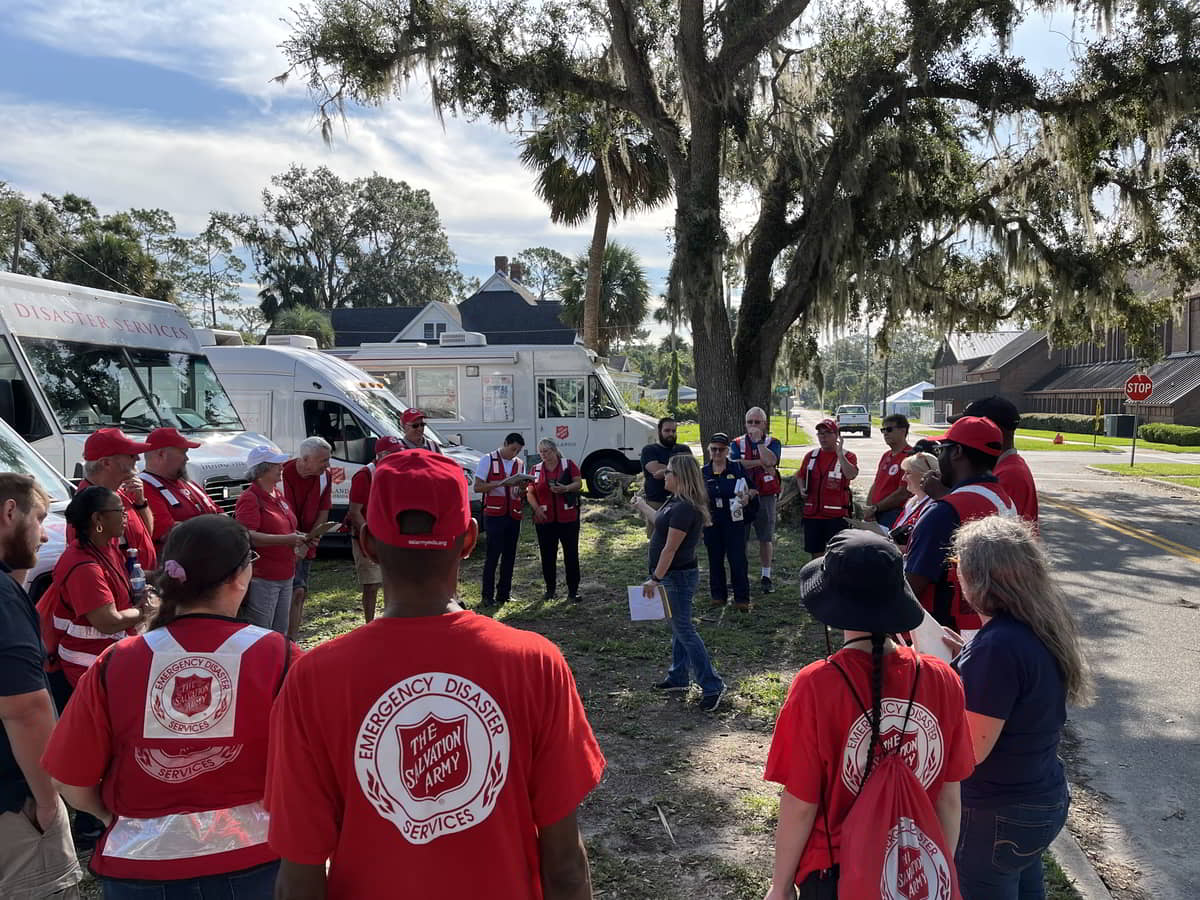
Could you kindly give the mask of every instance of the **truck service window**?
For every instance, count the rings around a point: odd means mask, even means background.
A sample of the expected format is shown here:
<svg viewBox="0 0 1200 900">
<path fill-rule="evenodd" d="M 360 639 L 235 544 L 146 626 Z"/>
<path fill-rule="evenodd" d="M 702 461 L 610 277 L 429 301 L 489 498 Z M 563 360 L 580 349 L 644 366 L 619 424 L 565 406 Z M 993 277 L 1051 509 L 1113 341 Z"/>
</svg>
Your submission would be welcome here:
<svg viewBox="0 0 1200 900">
<path fill-rule="evenodd" d="M 458 371 L 457 367 L 414 368 L 414 406 L 424 411 L 429 419 L 458 419 L 458 394 L 457 387 Z"/>
<path fill-rule="evenodd" d="M 7 339 L 0 337 L 0 417 L 10 425 L 24 440 L 32 442 L 50 435 L 51 430 L 38 407 L 35 397 L 13 357 Z M 22 471 L 18 468 L 5 471 Z"/>
<path fill-rule="evenodd" d="M 547 377 L 538 379 L 538 417 L 543 419 L 574 418 L 582 416 L 584 407 L 584 380 L 579 377 Z"/>
</svg>

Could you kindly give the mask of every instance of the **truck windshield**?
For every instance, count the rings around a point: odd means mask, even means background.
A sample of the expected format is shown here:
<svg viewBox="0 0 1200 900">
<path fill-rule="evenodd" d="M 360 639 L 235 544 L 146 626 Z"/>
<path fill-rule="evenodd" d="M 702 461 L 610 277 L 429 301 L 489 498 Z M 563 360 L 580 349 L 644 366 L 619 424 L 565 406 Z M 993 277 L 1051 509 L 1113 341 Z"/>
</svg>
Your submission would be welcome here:
<svg viewBox="0 0 1200 900">
<path fill-rule="evenodd" d="M 19 472 L 34 476 L 54 502 L 65 502 L 70 500 L 70 493 L 66 484 L 59 474 L 30 448 L 6 423 L 0 420 L 0 470 L 8 472 Z"/>
<path fill-rule="evenodd" d="M 397 400 L 391 392 L 384 390 L 356 390 L 347 391 L 349 395 L 359 404 L 364 411 L 372 415 L 376 419 L 384 434 L 402 437 L 404 433 L 401 419 L 405 408 Z M 426 424 L 424 431 L 426 439 L 431 440 L 444 447 L 446 444 L 430 424 Z"/>
<path fill-rule="evenodd" d="M 63 432 L 89 432 L 105 427 L 119 427 L 134 432 L 147 432 L 163 425 L 186 431 L 240 431 L 244 429 L 235 409 L 204 355 L 34 338 L 23 338 L 21 342 Z"/>
<path fill-rule="evenodd" d="M 609 374 L 602 368 L 597 368 L 594 373 L 595 377 L 602 383 L 607 394 L 607 406 L 615 407 L 615 411 L 609 411 L 607 415 L 625 414 L 629 413 L 629 409 L 622 396 L 616 387 Z M 595 408 L 597 398 L 593 398 L 593 408 Z M 596 417 L 607 417 L 605 416 L 592 416 Z"/>
</svg>

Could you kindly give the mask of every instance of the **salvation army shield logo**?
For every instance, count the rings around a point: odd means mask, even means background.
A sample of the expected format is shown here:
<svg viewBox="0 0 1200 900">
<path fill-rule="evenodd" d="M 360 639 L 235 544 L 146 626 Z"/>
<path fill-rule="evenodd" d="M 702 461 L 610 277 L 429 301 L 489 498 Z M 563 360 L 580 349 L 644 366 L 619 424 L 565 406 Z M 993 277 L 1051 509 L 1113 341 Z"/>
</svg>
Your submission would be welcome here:
<svg viewBox="0 0 1200 900">
<path fill-rule="evenodd" d="M 566 440 L 569 436 L 569 426 L 565 425 L 558 425 L 555 429 L 556 439 L 561 440 Z"/>
<path fill-rule="evenodd" d="M 488 692 L 469 679 L 445 673 L 422 673 L 399 682 L 384 691 L 365 713 L 356 738 L 354 753 L 355 769 L 360 789 L 375 811 L 393 824 L 410 844 L 422 845 L 478 825 L 492 814 L 506 781 L 510 762 L 511 732 L 503 709 Z"/>
<path fill-rule="evenodd" d="M 949 864 L 939 845 L 921 830 L 912 819 L 901 817 L 896 825 L 889 831 L 879 892 L 883 900 L 948 900 L 951 896 L 951 876 Z"/>
<path fill-rule="evenodd" d="M 881 703 L 880 737 L 876 751 L 876 757 L 897 750 L 926 790 L 935 782 L 943 766 L 945 749 L 941 728 L 935 715 L 922 704 L 914 702 L 905 727 L 905 715 L 908 709 L 908 701 L 895 698 L 884 698 Z M 867 714 L 860 714 L 849 731 L 841 765 L 841 775 L 844 786 L 852 793 L 857 794 L 860 789 L 870 744 L 871 726 Z"/>
<path fill-rule="evenodd" d="M 160 726 L 173 736 L 185 736 L 205 734 L 225 720 L 233 705 L 234 695 L 234 682 L 225 667 L 212 656 L 182 656 L 163 668 L 150 686 L 150 711 Z"/>
<path fill-rule="evenodd" d="M 889 466 L 888 471 L 888 476 L 894 476 L 899 472 L 900 468 L 899 464 L 894 463 Z"/>
<path fill-rule="evenodd" d="M 447 722 L 432 713 L 414 726 L 397 726 L 397 734 L 401 757 L 400 764 L 402 777 L 412 796 L 419 800 L 434 800 L 461 787 L 468 780 L 472 761 L 466 747 L 466 715 Z"/>
<path fill-rule="evenodd" d="M 171 697 L 171 707 L 186 717 L 192 717 L 207 709 L 211 704 L 213 678 L 211 676 L 192 675 L 175 678 Z"/>
</svg>

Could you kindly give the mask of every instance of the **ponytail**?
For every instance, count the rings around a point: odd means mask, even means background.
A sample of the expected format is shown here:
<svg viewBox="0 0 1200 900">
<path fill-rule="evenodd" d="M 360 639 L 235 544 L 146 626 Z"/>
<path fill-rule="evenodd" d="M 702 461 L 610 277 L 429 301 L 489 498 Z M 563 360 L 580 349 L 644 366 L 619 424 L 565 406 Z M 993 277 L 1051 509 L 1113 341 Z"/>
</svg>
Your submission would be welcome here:
<svg viewBox="0 0 1200 900">
<path fill-rule="evenodd" d="M 876 748 L 879 742 L 881 725 L 884 664 L 883 652 L 886 635 L 882 633 L 871 633 L 871 685 L 872 713 L 870 717 L 871 736 L 861 784 L 865 785 L 868 777 L 872 771 Z"/>
<path fill-rule="evenodd" d="M 209 514 L 188 519 L 172 528 L 160 557 L 164 563 L 156 575 L 156 582 L 161 598 L 161 604 L 150 626 L 152 630 L 166 626 L 177 618 L 179 607 L 203 602 L 211 598 L 221 586 L 239 573 L 249 562 L 251 546 L 248 530 L 235 520 L 223 515 Z"/>
</svg>

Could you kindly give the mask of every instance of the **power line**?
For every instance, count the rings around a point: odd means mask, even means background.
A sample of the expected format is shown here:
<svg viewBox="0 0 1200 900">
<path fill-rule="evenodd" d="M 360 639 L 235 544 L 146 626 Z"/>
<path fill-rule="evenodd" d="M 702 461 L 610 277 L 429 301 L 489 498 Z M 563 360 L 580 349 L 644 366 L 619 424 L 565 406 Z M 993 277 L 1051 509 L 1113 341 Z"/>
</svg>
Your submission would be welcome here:
<svg viewBox="0 0 1200 900">
<path fill-rule="evenodd" d="M 59 250 L 65 253 L 123 290 L 125 293 L 145 299 L 154 299 L 146 297 L 92 264 L 77 254 L 68 247 L 49 235 L 35 220 L 32 225 L 41 234 L 42 238 L 46 240 Z"/>
</svg>

